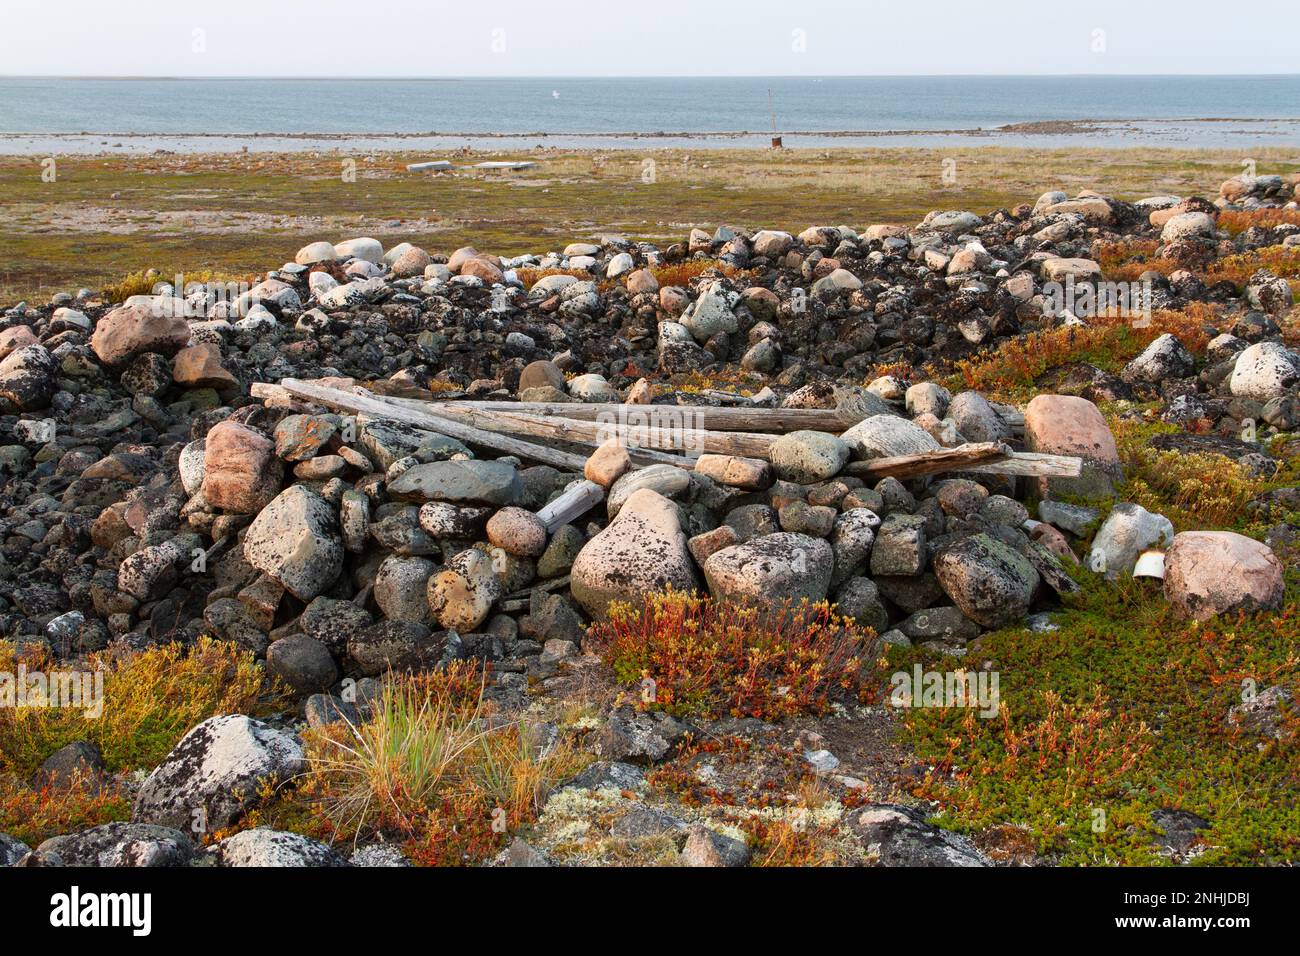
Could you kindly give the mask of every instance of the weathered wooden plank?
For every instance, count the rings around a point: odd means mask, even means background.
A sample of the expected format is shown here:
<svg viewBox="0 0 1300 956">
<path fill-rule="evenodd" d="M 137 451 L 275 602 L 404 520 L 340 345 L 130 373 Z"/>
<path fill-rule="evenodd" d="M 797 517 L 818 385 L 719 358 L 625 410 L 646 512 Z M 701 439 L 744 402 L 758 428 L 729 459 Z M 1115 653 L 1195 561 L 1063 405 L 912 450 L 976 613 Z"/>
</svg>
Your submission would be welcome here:
<svg viewBox="0 0 1300 956">
<path fill-rule="evenodd" d="M 505 410 L 518 414 L 564 418 L 582 421 L 629 420 L 648 425 L 680 421 L 684 412 L 689 413 L 696 427 L 702 430 L 783 433 L 799 430 L 816 430 L 837 433 L 861 420 L 861 416 L 832 409 L 805 409 L 624 404 L 618 403 L 562 403 L 474 401 L 455 400 L 432 403 L 439 407 L 453 407 L 469 409 Z"/>
<path fill-rule="evenodd" d="M 530 416 L 521 417 L 482 410 L 469 410 L 438 406 L 438 414 L 484 430 L 508 434 L 523 434 L 554 439 L 595 448 L 601 444 L 608 435 L 577 433 L 572 426 L 588 424 Z M 665 463 L 692 470 L 693 461 L 680 455 L 669 454 L 649 448 L 629 447 L 629 452 L 638 467 L 646 463 Z M 427 407 L 428 403 L 406 399 L 386 398 L 382 401 L 405 404 L 418 409 Z M 506 403 L 496 403 L 505 408 L 512 407 Z"/>
<path fill-rule="evenodd" d="M 573 484 L 560 495 L 535 513 L 537 517 L 546 527 L 548 536 L 561 526 L 580 517 L 605 499 L 605 489 L 598 484 L 585 479 Z"/>
<path fill-rule="evenodd" d="M 846 466 L 846 472 L 866 479 L 878 480 L 888 477 L 907 479 L 954 471 L 1045 477 L 1078 477 L 1083 463 L 1078 458 L 1018 452 L 999 442 L 974 443 L 938 451 L 852 462 Z"/>
<path fill-rule="evenodd" d="M 359 392 L 349 392 L 285 378 L 278 386 L 291 395 L 327 406 L 380 420 L 398 421 L 512 455 L 571 471 L 581 472 L 585 465 L 586 457 L 476 428 L 450 418 Z"/>
<path fill-rule="evenodd" d="M 980 473 L 1009 475 L 1029 477 L 1079 477 L 1082 472 L 1082 459 L 1076 457 L 1024 452 L 1012 452 L 1006 460 L 995 461 L 974 466 L 964 470 Z"/>
<path fill-rule="evenodd" d="M 719 432 L 691 427 L 692 417 L 684 416 L 675 420 L 666 417 L 653 424 L 643 423 L 631 414 L 623 421 L 611 416 L 609 420 L 586 421 L 515 413 L 510 411 L 478 409 L 450 413 L 479 428 L 492 428 L 498 423 L 518 433 L 570 441 L 580 441 L 598 445 L 611 438 L 618 438 L 630 449 L 653 449 L 679 451 L 696 454 L 711 453 L 753 458 L 766 458 L 772 443 L 782 436 L 735 431 Z"/>
</svg>

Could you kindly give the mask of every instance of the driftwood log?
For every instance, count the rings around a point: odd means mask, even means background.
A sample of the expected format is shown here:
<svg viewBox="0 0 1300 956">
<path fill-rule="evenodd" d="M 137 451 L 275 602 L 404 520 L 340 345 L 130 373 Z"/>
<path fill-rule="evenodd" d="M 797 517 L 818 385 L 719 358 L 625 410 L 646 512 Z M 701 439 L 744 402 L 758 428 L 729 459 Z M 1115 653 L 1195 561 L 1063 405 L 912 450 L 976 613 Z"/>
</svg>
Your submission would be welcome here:
<svg viewBox="0 0 1300 956">
<path fill-rule="evenodd" d="M 392 420 L 439 433 L 464 441 L 566 470 L 581 472 L 586 464 L 586 456 L 523 441 L 507 435 L 489 432 L 463 424 L 455 420 L 362 393 L 344 391 L 286 378 L 278 386 L 290 395 L 330 407 L 379 420 Z"/>
<path fill-rule="evenodd" d="M 251 394 L 262 399 L 298 398 L 376 419 L 397 421 L 506 453 L 572 471 L 583 472 L 587 456 L 517 439 L 516 434 L 594 446 L 613 436 L 628 444 L 638 466 L 651 462 L 671 464 L 690 471 L 694 458 L 667 454 L 663 448 L 767 460 L 777 434 L 736 431 L 743 422 L 756 426 L 758 416 L 782 410 L 705 409 L 709 412 L 743 412 L 745 417 L 730 417 L 731 431 L 683 427 L 683 411 L 702 411 L 691 407 L 630 405 L 573 405 L 566 403 L 529 403 L 453 402 L 438 404 L 409 399 L 376 397 L 359 388 L 349 391 L 286 378 L 279 385 L 255 384 Z M 1083 463 L 1076 457 L 1014 451 L 1002 443 L 979 443 L 913 455 L 849 462 L 844 473 L 875 481 L 888 477 L 907 479 L 954 471 L 1036 477 L 1078 477 Z M 519 407 L 554 409 L 546 414 L 520 413 Z M 561 417 L 568 411 L 582 411 L 584 418 Z M 762 420 L 763 426 L 774 427 L 774 422 Z M 801 412 L 826 410 L 784 410 Z"/>
<path fill-rule="evenodd" d="M 846 473 L 871 480 L 893 477 L 902 480 L 955 471 L 1040 477 L 1077 477 L 1081 474 L 1082 460 L 1076 457 L 1018 452 L 999 442 L 969 444 L 937 451 L 851 462 L 845 468 Z"/>
<path fill-rule="evenodd" d="M 458 400 L 433 403 L 438 408 L 499 411 L 536 416 L 557 417 L 581 421 L 634 420 L 637 424 L 665 427 L 680 423 L 685 413 L 698 429 L 715 431 L 766 432 L 780 434 L 792 431 L 811 430 L 838 433 L 860 421 L 863 416 L 831 409 L 801 409 L 605 403 L 566 403 L 471 401 Z"/>
</svg>

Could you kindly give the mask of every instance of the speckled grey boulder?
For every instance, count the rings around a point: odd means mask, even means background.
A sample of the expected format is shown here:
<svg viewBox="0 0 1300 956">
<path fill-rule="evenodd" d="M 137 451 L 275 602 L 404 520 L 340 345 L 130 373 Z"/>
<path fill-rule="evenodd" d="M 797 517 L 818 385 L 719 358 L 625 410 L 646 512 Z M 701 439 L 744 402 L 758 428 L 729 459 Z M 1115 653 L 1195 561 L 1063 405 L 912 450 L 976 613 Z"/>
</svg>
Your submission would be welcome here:
<svg viewBox="0 0 1300 956">
<path fill-rule="evenodd" d="M 275 830 L 267 827 L 258 827 L 236 834 L 221 841 L 207 851 L 217 866 L 226 867 L 334 867 L 347 865 L 344 861 L 325 845 L 296 833 Z"/>
<path fill-rule="evenodd" d="M 828 432 L 806 431 L 794 431 L 775 440 L 770 447 L 769 455 L 773 470 L 780 479 L 805 484 L 815 483 L 836 475 L 848 461 L 850 454 L 850 445 Z"/>
<path fill-rule="evenodd" d="M 960 540 L 942 549 L 934 558 L 934 570 L 940 586 L 962 613 L 977 623 L 989 628 L 1003 627 L 1021 621 L 1027 613 L 1039 581 L 1039 574 L 1028 560 L 1005 544 L 985 534 L 978 534 Z"/>
<path fill-rule="evenodd" d="M 322 497 L 302 485 L 294 485 L 279 494 L 257 517 L 247 531 L 244 543 L 244 555 L 249 564 L 273 577 L 295 596 L 304 601 L 311 600 L 331 585 L 342 570 L 344 551 L 334 510 Z"/>
<path fill-rule="evenodd" d="M 604 617 L 612 601 L 638 601 L 648 594 L 671 587 L 679 591 L 690 591 L 698 587 L 698 578 L 680 525 L 677 506 L 652 489 L 644 488 L 632 493 L 610 525 L 584 545 L 571 566 L 571 585 L 573 597 L 591 616 Z"/>
<path fill-rule="evenodd" d="M 191 832 L 210 832 L 232 824 L 256 803 L 262 781 L 287 779 L 307 769 L 304 754 L 298 738 L 243 715 L 233 714 L 209 718 L 189 731 L 140 787 L 134 806 L 133 818 L 136 822 L 155 823 Z"/>
<path fill-rule="evenodd" d="M 716 600 L 763 605 L 777 605 L 786 600 L 797 602 L 805 598 L 814 603 L 826 597 L 831 580 L 834 559 L 831 547 L 825 540 L 795 533 L 778 532 L 725 548 L 713 554 L 705 563 L 704 570 L 710 591 Z"/>
</svg>

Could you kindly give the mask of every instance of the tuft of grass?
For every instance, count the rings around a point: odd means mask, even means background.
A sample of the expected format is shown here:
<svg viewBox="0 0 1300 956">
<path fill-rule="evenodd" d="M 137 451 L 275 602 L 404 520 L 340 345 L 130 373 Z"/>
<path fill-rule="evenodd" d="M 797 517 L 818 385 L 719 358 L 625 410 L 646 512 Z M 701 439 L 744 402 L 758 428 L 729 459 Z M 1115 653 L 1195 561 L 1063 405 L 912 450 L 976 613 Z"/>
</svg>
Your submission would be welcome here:
<svg viewBox="0 0 1300 956">
<path fill-rule="evenodd" d="M 92 655 L 85 667 L 103 672 L 103 700 L 97 716 L 81 708 L 28 706 L 0 709 L 0 770 L 28 778 L 55 750 L 79 740 L 98 744 L 110 772 L 156 766 L 191 727 L 212 716 L 231 713 L 262 713 L 277 701 L 278 687 L 249 653 L 227 643 L 203 639 L 189 648 L 175 643 L 137 653 L 108 651 Z M 43 655 L 17 651 L 12 644 L 0 642 L 0 671 L 14 672 L 19 661 L 30 671 L 57 672 L 69 668 Z"/>
<path fill-rule="evenodd" d="M 484 675 L 473 662 L 459 662 L 444 670 L 405 677 L 388 683 L 370 718 L 360 724 L 340 723 L 308 736 L 309 772 L 288 801 L 307 808 L 309 831 L 337 841 L 382 837 L 403 843 L 412 861 L 432 866 L 480 862 L 501 847 L 509 833 L 534 822 L 553 786 L 580 770 L 586 760 L 565 740 L 545 750 L 527 725 L 517 720 L 502 720 L 482 698 Z"/>
<path fill-rule="evenodd" d="M 1126 480 L 1116 493 L 1121 500 L 1133 502 L 1169 518 L 1177 531 L 1217 527 L 1238 526 L 1247 516 L 1246 506 L 1264 487 L 1265 481 L 1253 477 L 1235 461 L 1222 455 L 1165 451 L 1145 447 L 1132 450 L 1124 456 Z"/>
<path fill-rule="evenodd" d="M 120 303 L 135 295 L 150 295 L 158 282 L 175 282 L 177 273 L 160 273 L 155 269 L 145 269 L 128 274 L 104 287 L 101 291 L 102 300 L 109 303 Z M 205 269 L 180 273 L 187 287 L 191 282 L 208 283 L 216 283 L 255 282 L 258 276 L 246 274 L 235 274 Z"/>
<path fill-rule="evenodd" d="M 1239 289 L 1245 286 L 1257 270 L 1264 269 L 1279 277 L 1289 279 L 1294 292 L 1300 284 L 1293 280 L 1300 279 L 1300 249 L 1271 246 L 1222 258 L 1210 264 L 1204 274 L 1206 282 L 1232 281 Z"/>
<path fill-rule="evenodd" d="M 1224 281 L 1232 282 L 1240 292 L 1258 269 L 1265 269 L 1279 277 L 1288 279 L 1294 292 L 1300 287 L 1300 249 L 1270 246 L 1217 259 L 1204 268 L 1190 270 L 1209 286 Z M 1144 272 L 1155 271 L 1167 276 L 1187 267 L 1175 260 L 1156 256 L 1159 240 L 1123 240 L 1104 244 L 1098 252 L 1098 262 L 1107 278 L 1113 281 L 1136 281 Z"/>
<path fill-rule="evenodd" d="M 1117 490 L 1117 500 L 1131 501 L 1169 518 L 1177 531 L 1208 529 L 1233 530 L 1261 539 L 1267 530 L 1252 512 L 1251 502 L 1271 490 L 1293 487 L 1300 481 L 1300 457 L 1281 443 L 1273 452 L 1281 458 L 1279 470 L 1272 476 L 1254 476 L 1232 458 L 1212 453 L 1186 453 L 1150 447 L 1153 438 L 1161 434 L 1178 434 L 1181 429 L 1167 423 L 1112 416 L 1108 418 L 1126 478 Z M 1109 502 L 1088 502 L 1105 508 Z"/>
<path fill-rule="evenodd" d="M 585 270 L 571 269 L 543 269 L 527 267 L 522 267 L 515 270 L 516 274 L 526 289 L 530 289 L 539 281 L 544 278 L 556 275 L 567 275 L 582 280 L 591 280 L 595 278 L 593 274 Z"/>
<path fill-rule="evenodd" d="M 774 608 L 743 607 L 695 595 L 669 591 L 648 596 L 640 607 L 619 602 L 611 607 L 608 621 L 594 624 L 589 634 L 622 685 L 638 685 L 641 708 L 702 717 L 747 716 L 769 719 L 808 713 L 824 713 L 837 695 L 858 700 L 863 693 L 862 662 L 875 641 L 875 632 L 834 614 L 830 604 L 786 603 Z"/>
<path fill-rule="evenodd" d="M 703 259 L 691 259 L 680 263 L 662 265 L 653 267 L 650 271 L 661 287 L 671 286 L 685 287 L 706 272 L 712 271 L 733 280 L 746 279 L 753 277 L 755 273 L 751 270 L 740 269 L 717 260 Z"/>
<path fill-rule="evenodd" d="M 159 281 L 160 277 L 156 270 L 140 270 L 126 275 L 117 281 L 105 286 L 101 291 L 104 301 L 111 303 L 120 303 L 135 295 L 147 295 L 151 293 L 155 283 Z"/>
</svg>

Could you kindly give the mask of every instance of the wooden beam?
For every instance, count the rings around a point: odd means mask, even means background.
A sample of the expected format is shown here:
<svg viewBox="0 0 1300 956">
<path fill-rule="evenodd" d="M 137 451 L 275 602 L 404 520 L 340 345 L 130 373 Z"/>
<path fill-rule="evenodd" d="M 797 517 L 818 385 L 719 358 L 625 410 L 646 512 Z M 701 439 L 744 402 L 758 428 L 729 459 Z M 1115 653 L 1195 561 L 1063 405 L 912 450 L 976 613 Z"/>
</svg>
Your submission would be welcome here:
<svg viewBox="0 0 1300 956">
<path fill-rule="evenodd" d="M 1081 473 L 1082 463 L 1080 458 L 1016 452 L 1000 442 L 964 444 L 955 448 L 917 454 L 851 462 L 845 468 L 846 473 L 873 480 L 893 477 L 901 480 L 954 471 L 1045 477 L 1076 477 Z"/>
<path fill-rule="evenodd" d="M 609 420 L 587 421 L 516 413 L 503 403 L 503 409 L 440 410 L 442 415 L 456 418 L 476 427 L 491 430 L 507 430 L 515 433 L 598 445 L 612 437 L 618 438 L 630 449 L 650 449 L 721 454 L 753 458 L 766 458 L 772 443 L 782 436 L 734 431 L 718 433 L 689 426 L 694 422 L 689 409 L 682 409 L 676 419 L 670 416 L 657 416 L 653 424 L 638 416 L 637 412 L 611 414 Z M 647 406 L 627 406 L 633 410 Z"/>
<path fill-rule="evenodd" d="M 596 448 L 609 436 L 593 430 L 591 423 L 579 422 L 535 416 L 518 416 L 486 410 L 470 410 L 437 406 L 437 414 L 488 431 L 510 434 L 522 434 L 559 440 Z M 689 470 L 693 470 L 693 461 L 682 456 L 640 447 L 628 447 L 629 453 L 638 467 L 648 463 L 666 463 Z M 418 410 L 428 407 L 428 403 L 406 399 L 384 398 L 383 401 L 407 405 Z M 512 407 L 509 403 L 490 403 L 508 409 Z"/>
<path fill-rule="evenodd" d="M 505 435 L 485 431 L 433 413 L 375 397 L 363 392 L 350 392 L 285 378 L 277 386 L 290 395 L 323 405 L 376 419 L 397 421 L 502 452 L 570 471 L 582 472 L 587 461 L 585 456 L 527 442 Z"/>
<path fill-rule="evenodd" d="M 560 527 L 580 517 L 605 499 L 605 488 L 586 479 L 576 482 L 555 499 L 536 512 L 536 516 L 546 527 L 548 536 Z"/>
<path fill-rule="evenodd" d="M 1082 472 L 1082 458 L 1025 452 L 1011 452 L 1006 459 L 977 465 L 965 470 L 979 473 L 1009 475 L 1029 477 L 1063 477 L 1070 478 L 1079 477 Z"/>
<path fill-rule="evenodd" d="M 459 400 L 431 403 L 438 408 L 462 408 L 472 410 L 508 411 L 512 413 L 586 421 L 635 416 L 635 421 L 652 426 L 681 420 L 683 412 L 690 412 L 700 430 L 762 432 L 781 434 L 791 431 L 810 430 L 838 433 L 861 420 L 861 415 L 842 413 L 834 409 L 803 409 L 674 405 L 650 405 L 611 403 L 565 403 L 474 401 Z"/>
</svg>

